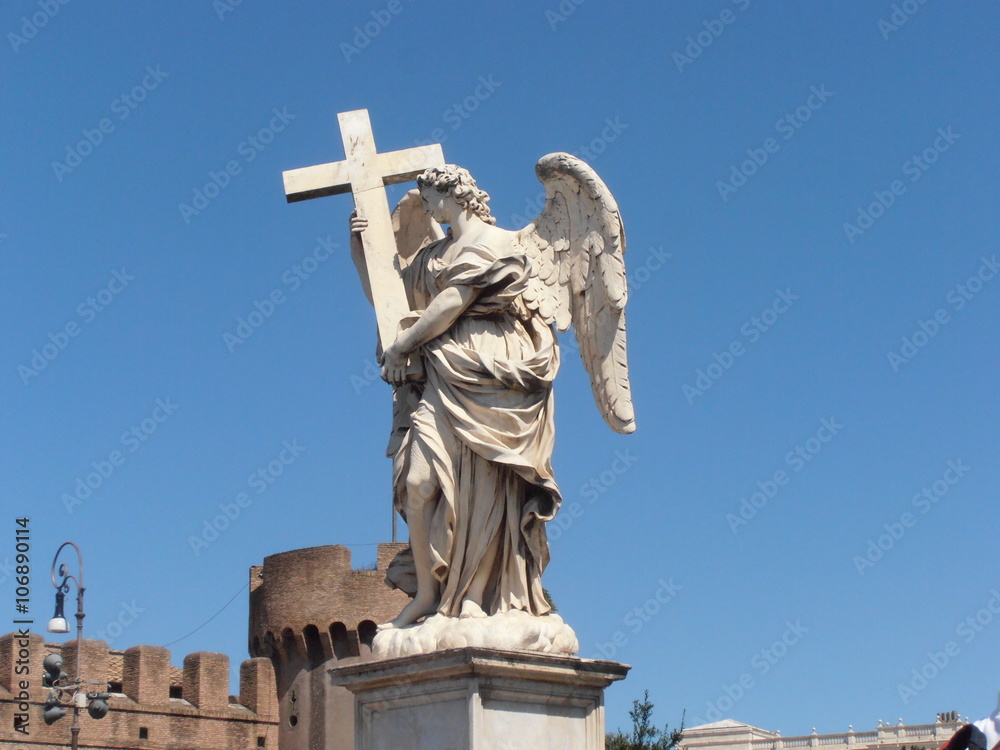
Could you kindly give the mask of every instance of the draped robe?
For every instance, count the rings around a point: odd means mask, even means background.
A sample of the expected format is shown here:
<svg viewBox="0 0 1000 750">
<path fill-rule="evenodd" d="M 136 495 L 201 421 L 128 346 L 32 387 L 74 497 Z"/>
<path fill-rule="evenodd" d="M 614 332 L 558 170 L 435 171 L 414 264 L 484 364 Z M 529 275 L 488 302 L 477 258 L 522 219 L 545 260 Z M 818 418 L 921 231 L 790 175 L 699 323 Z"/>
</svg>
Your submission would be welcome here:
<svg viewBox="0 0 1000 750">
<path fill-rule="evenodd" d="M 402 274 L 414 310 L 424 310 L 443 289 L 462 285 L 476 288 L 477 297 L 448 330 L 419 349 L 427 381 L 415 390 L 420 402 L 403 420 L 403 434 L 394 453 L 394 503 L 405 518 L 406 482 L 410 450 L 417 443 L 429 462 L 440 487 L 429 530 L 433 573 L 442 590 L 438 613 L 457 617 L 473 577 L 495 549 L 481 608 L 488 614 L 520 609 L 539 616 L 551 609 L 544 596 L 540 577 L 549 560 L 545 523 L 553 518 L 562 500 L 551 469 L 554 434 L 552 382 L 559 367 L 559 352 L 553 329 L 525 307 L 520 297 L 527 284 L 530 259 L 514 249 L 512 232 L 507 243 L 496 239 L 456 250 L 450 236 L 424 247 Z"/>
</svg>

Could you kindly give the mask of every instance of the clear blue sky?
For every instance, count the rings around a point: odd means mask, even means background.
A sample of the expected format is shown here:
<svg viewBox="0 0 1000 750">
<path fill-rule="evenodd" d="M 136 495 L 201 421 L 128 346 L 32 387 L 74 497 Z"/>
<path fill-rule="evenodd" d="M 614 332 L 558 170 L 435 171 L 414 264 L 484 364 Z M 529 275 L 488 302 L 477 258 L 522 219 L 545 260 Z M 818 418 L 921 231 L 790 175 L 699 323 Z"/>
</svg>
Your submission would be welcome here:
<svg viewBox="0 0 1000 750">
<path fill-rule="evenodd" d="M 30 514 L 35 555 L 33 615 L 50 616 L 48 565 L 58 543 L 73 538 L 86 554 L 88 634 L 117 632 L 123 603 L 142 609 L 111 645 L 167 644 L 197 628 L 246 585 L 248 568 L 270 553 L 314 545 L 348 543 L 361 565 L 389 535 L 388 386 L 365 378 L 373 353 L 373 321 L 346 253 L 349 196 L 285 205 L 280 171 L 343 158 L 335 113 L 367 107 L 383 151 L 435 139 L 490 192 L 501 227 L 534 212 L 536 158 L 559 149 L 585 155 L 615 193 L 628 230 L 630 362 L 639 429 L 632 437 L 613 434 L 600 420 L 576 356 L 569 356 L 557 383 L 557 473 L 566 501 L 545 582 L 589 657 L 605 654 L 634 665 L 630 678 L 608 690 L 608 727 L 626 724 L 630 701 L 648 687 L 660 721 L 723 715 L 790 734 L 872 728 L 880 718 L 922 723 L 951 708 L 978 719 L 995 706 L 1000 648 L 996 514 L 1000 481 L 998 195 L 998 8 L 989 2 L 822 2 L 556 3 L 294 2 L 87 4 L 10 0 L 0 13 L 4 173 L 0 211 L 2 389 L 3 559 L 12 555 L 14 517 Z M 172 648 L 175 663 L 196 649 L 246 658 L 247 595 L 244 590 L 216 619 Z M 244 490 L 253 500 L 218 538 L 196 553 L 189 540 Z M 305 448 L 261 494 L 246 479 L 278 457 L 286 440 Z M 224 339 L 275 289 L 283 301 L 242 344 Z M 97 463 L 110 475 L 69 513 L 65 501 Z M 330 260 L 307 262 L 320 238 L 342 246 Z M 1 572 L 0 596 L 12 612 L 13 580 Z M 925 667 L 935 652 L 946 652 L 946 667 Z"/>
</svg>

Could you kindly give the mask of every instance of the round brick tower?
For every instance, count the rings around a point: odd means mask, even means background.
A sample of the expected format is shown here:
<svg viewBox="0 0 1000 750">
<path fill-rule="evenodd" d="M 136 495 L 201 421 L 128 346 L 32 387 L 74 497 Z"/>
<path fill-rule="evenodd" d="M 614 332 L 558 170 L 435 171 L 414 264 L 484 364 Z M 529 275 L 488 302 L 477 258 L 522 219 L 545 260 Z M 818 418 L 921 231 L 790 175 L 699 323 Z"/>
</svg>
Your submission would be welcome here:
<svg viewBox="0 0 1000 750">
<path fill-rule="evenodd" d="M 275 670 L 279 710 L 279 746 L 281 750 L 308 750 L 319 746 L 331 750 L 353 750 L 353 698 L 347 690 L 325 684 L 326 670 L 334 666 L 369 660 L 377 623 L 394 618 L 410 599 L 404 592 L 390 588 L 384 581 L 388 564 L 407 544 L 379 544 L 375 570 L 352 570 L 350 549 L 339 545 L 306 548 L 267 556 L 263 565 L 250 568 L 249 654 L 270 658 Z"/>
</svg>

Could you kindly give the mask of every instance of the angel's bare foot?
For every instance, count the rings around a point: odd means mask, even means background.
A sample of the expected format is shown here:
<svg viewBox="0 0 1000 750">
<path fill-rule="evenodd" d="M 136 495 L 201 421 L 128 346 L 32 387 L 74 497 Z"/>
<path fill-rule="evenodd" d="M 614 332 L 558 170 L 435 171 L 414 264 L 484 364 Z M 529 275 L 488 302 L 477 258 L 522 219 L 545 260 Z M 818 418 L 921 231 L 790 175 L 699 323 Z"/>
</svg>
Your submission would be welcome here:
<svg viewBox="0 0 1000 750">
<path fill-rule="evenodd" d="M 434 614 L 436 611 L 437 603 L 433 598 L 427 597 L 418 596 L 407 604 L 399 615 L 390 622 L 380 624 L 377 630 L 385 630 L 404 627 L 414 623 L 421 617 Z"/>
<path fill-rule="evenodd" d="M 460 614 L 460 619 L 479 618 L 484 618 L 488 616 L 486 614 L 478 603 L 470 599 L 467 599 L 463 602 Z"/>
</svg>

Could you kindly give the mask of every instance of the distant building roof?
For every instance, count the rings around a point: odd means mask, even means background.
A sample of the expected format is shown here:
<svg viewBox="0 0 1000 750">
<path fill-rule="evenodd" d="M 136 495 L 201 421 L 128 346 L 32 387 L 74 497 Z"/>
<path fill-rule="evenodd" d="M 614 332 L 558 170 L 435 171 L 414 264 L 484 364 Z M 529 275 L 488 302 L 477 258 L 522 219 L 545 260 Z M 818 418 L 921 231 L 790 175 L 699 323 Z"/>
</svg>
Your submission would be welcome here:
<svg viewBox="0 0 1000 750">
<path fill-rule="evenodd" d="M 767 730 L 727 718 L 685 729 L 680 750 L 809 750 L 813 748 L 825 750 L 938 750 L 963 724 L 956 711 L 939 715 L 937 721 L 931 724 L 903 725 L 880 724 L 876 730 L 854 731 L 853 726 L 847 733 L 819 735 L 815 730 L 809 735 L 783 737 L 779 732 Z"/>
</svg>

